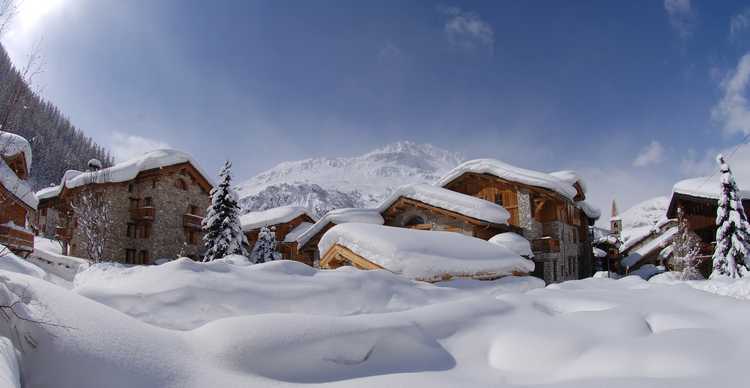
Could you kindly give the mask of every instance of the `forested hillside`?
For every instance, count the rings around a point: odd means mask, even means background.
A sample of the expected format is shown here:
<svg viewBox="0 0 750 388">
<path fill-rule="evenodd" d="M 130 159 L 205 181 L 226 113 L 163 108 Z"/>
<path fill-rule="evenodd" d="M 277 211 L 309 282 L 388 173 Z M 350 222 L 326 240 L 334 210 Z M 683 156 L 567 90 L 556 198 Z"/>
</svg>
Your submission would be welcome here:
<svg viewBox="0 0 750 388">
<path fill-rule="evenodd" d="M 5 49 L 0 44 L 0 129 L 21 135 L 30 141 L 32 146 L 33 160 L 30 179 L 35 190 L 47 186 L 51 183 L 58 183 L 64 172 L 69 169 L 84 169 L 87 161 L 92 158 L 100 159 L 104 165 L 112 165 L 112 157 L 107 150 L 95 143 L 78 129 L 50 102 L 43 99 L 28 86 L 22 72 L 14 67 Z"/>
</svg>

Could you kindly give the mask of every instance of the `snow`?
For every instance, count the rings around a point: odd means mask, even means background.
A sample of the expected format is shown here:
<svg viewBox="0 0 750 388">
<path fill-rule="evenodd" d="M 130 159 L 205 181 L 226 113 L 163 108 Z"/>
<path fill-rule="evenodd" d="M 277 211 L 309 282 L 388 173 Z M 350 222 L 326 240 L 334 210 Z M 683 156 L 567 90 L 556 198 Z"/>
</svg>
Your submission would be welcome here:
<svg viewBox="0 0 750 388">
<path fill-rule="evenodd" d="M 592 250 L 594 257 L 599 258 L 604 258 L 607 256 L 607 252 L 606 252 L 603 250 L 596 247 L 592 247 Z"/>
<path fill-rule="evenodd" d="M 661 284 L 653 278 L 649 283 L 633 275 L 622 279 L 584 279 L 523 291 L 502 292 L 491 282 L 452 281 L 435 285 L 408 281 L 385 271 L 357 271 L 350 268 L 321 272 L 297 263 L 283 261 L 248 267 L 226 262 L 180 264 L 180 260 L 160 266 L 143 267 L 118 280 L 128 269 L 114 269 L 111 277 L 100 278 L 89 272 L 88 292 L 114 298 L 97 302 L 39 279 L 1 271 L 0 300 L 5 301 L 28 289 L 34 303 L 20 304 L 19 312 L 71 327 L 41 326 L 15 319 L 0 326 L 0 337 L 19 338 L 8 333 L 12 330 L 34 337 L 36 349 L 13 339 L 13 346 L 22 353 L 18 361 L 25 387 L 93 388 L 148 387 L 201 387 L 294 386 L 300 384 L 317 384 L 333 387 L 429 386 L 437 388 L 462 386 L 499 387 L 537 386 L 558 387 L 742 387 L 744 366 L 750 357 L 750 339 L 744 334 L 750 322 L 750 303 L 712 294 L 681 284 Z M 207 311 L 209 322 L 187 331 L 167 328 L 190 312 L 201 320 L 200 305 Z M 164 325 L 152 325 L 104 304 L 121 302 L 126 298 L 138 317 L 161 316 Z M 263 307 L 256 312 L 240 309 L 224 317 L 211 317 L 213 309 L 230 309 L 255 303 Z M 255 293 L 233 296 L 232 288 L 255 287 Z M 367 309 L 377 304 L 388 307 L 377 311 Z M 157 272 L 172 264 L 171 271 Z"/>
<path fill-rule="evenodd" d="M 509 249 L 519 255 L 529 258 L 533 258 L 534 256 L 532 251 L 530 242 L 524 237 L 512 232 L 505 232 L 494 236 L 488 240 L 491 243 L 499 245 Z"/>
<path fill-rule="evenodd" d="M 7 388 L 21 388 L 20 377 L 21 373 L 19 369 L 16 351 L 11 342 L 8 338 L 2 337 L 0 335 L 0 387 Z"/>
<path fill-rule="evenodd" d="M 90 264 L 87 260 L 75 257 L 63 255 L 61 253 L 61 246 L 56 242 L 36 235 L 35 240 L 34 250 L 30 255 L 28 260 L 51 275 L 58 277 L 66 282 L 72 282 L 76 274 L 80 271 L 88 267 Z"/>
<path fill-rule="evenodd" d="M 4 160 L 0 159 L 0 184 L 25 204 L 31 208 L 36 209 L 38 205 L 38 201 L 36 196 L 30 185 L 25 181 L 19 178 L 16 174 L 7 164 Z"/>
<path fill-rule="evenodd" d="M 312 226 L 298 236 L 296 239 L 300 247 L 305 244 L 314 236 L 322 230 L 330 223 L 337 225 L 351 222 L 381 225 L 385 222 L 378 209 L 352 208 L 344 208 L 330 211 L 326 214 Z"/>
<path fill-rule="evenodd" d="M 505 224 L 510 217 L 508 211 L 501 206 L 482 199 L 434 186 L 425 184 L 412 184 L 403 186 L 398 189 L 378 207 L 380 214 L 386 210 L 401 197 L 408 198 L 483 221 L 498 224 Z"/>
<path fill-rule="evenodd" d="M 47 277 L 44 270 L 12 253 L 9 249 L 2 245 L 0 245 L 0 264 L 0 271 L 7 271 L 19 273 L 41 279 L 45 279 Z"/>
<path fill-rule="evenodd" d="M 552 172 L 548 174 L 551 175 L 563 181 L 572 186 L 578 183 L 580 186 L 584 194 L 587 193 L 587 188 L 585 182 L 576 171 L 568 170 L 561 170 L 563 171 Z"/>
<path fill-rule="evenodd" d="M 287 234 L 284 239 L 284 242 L 296 242 L 300 236 L 315 224 L 308 222 L 302 222 L 297 226 L 289 232 Z"/>
<path fill-rule="evenodd" d="M 246 232 L 251 230 L 258 229 L 262 227 L 285 223 L 290 221 L 298 217 L 306 214 L 312 218 L 308 213 L 306 208 L 297 206 L 284 206 L 262 211 L 246 213 L 240 216 L 240 222 L 242 226 L 242 230 Z"/>
<path fill-rule="evenodd" d="M 591 219 L 598 220 L 601 216 L 601 211 L 589 203 L 585 201 L 577 201 L 575 203 L 578 208 L 582 210 L 587 217 Z"/>
<path fill-rule="evenodd" d="M 490 278 L 510 275 L 514 272 L 528 273 L 533 271 L 535 263 L 521 257 L 509 249 L 486 241 L 454 232 L 426 231 L 358 223 L 349 223 L 335 226 L 326 232 L 318 245 L 322 257 L 332 247 L 337 244 L 347 248 L 365 259 L 390 271 L 412 279 L 435 281 L 446 277 L 477 277 Z"/>
<path fill-rule="evenodd" d="M 544 188 L 554 191 L 563 196 L 571 200 L 576 196 L 577 190 L 569 183 L 564 180 L 550 174 L 526 169 L 510 165 L 495 159 L 475 159 L 463 163 L 450 171 L 438 181 L 437 185 L 444 186 L 465 173 L 489 174 L 509 181 L 521 183 L 532 186 Z"/>
<path fill-rule="evenodd" d="M 694 197 L 713 199 L 718 199 L 721 193 L 720 174 L 709 177 L 702 177 L 686 179 L 678 182 L 673 186 L 673 193 L 677 193 L 687 195 Z M 750 199 L 750 182 L 741 181 L 740 179 L 737 179 L 737 183 L 739 187 L 738 195 L 743 199 Z"/>
<path fill-rule="evenodd" d="M 632 252 L 626 257 L 622 259 L 621 264 L 628 268 L 636 264 L 644 257 L 652 253 L 656 250 L 660 250 L 666 247 L 671 241 L 674 236 L 678 231 L 678 227 L 675 226 L 668 229 L 650 241 Z"/>
<path fill-rule="evenodd" d="M 7 158 L 12 157 L 17 155 L 22 152 L 24 155 L 27 168 L 30 169 L 32 164 L 32 150 L 29 142 L 22 136 L 8 132 L 0 131 L 0 156 Z"/>
<path fill-rule="evenodd" d="M 649 282 L 653 283 L 675 285 L 686 285 L 699 290 L 719 295 L 746 300 L 750 299 L 750 277 L 745 277 L 738 279 L 734 279 L 724 276 L 703 280 L 681 280 L 681 272 L 665 272 L 652 277 Z"/>
<path fill-rule="evenodd" d="M 184 152 L 172 149 L 160 149 L 147 152 L 139 156 L 117 164 L 111 167 L 96 171 L 83 172 L 73 171 L 66 173 L 62 180 L 60 185 L 47 188 L 41 190 L 36 193 L 38 199 L 52 198 L 60 194 L 63 186 L 67 188 L 73 188 L 92 183 L 123 182 L 134 179 L 141 171 L 165 167 L 177 164 L 188 162 L 213 186 L 213 182 L 210 175 L 206 174 L 192 157 L 188 154 Z"/>
<path fill-rule="evenodd" d="M 648 280 L 652 277 L 658 274 L 662 273 L 666 271 L 665 267 L 661 266 L 656 266 L 652 264 L 645 264 L 634 271 L 628 272 L 628 276 L 638 276 L 644 280 Z"/>
</svg>

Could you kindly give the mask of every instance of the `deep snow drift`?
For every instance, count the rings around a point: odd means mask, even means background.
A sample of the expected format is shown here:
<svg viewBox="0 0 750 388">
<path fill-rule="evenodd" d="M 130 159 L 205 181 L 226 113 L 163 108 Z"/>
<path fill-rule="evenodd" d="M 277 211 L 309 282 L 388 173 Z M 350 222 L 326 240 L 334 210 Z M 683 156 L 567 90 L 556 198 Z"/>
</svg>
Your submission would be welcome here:
<svg viewBox="0 0 750 388">
<path fill-rule="evenodd" d="M 547 387 L 736 387 L 744 385 L 744 368 L 750 355 L 750 339 L 744 334 L 750 322 L 750 306 L 747 301 L 706 293 L 684 284 L 661 284 L 631 276 L 620 280 L 589 279 L 538 288 L 540 280 L 514 278 L 492 282 L 463 280 L 434 285 L 408 281 L 384 271 L 358 271 L 351 268 L 321 272 L 298 263 L 282 261 L 251 266 L 241 256 L 206 264 L 181 260 L 160 266 L 130 268 L 96 265 L 79 275 L 77 292 L 99 299 L 103 304 L 34 277 L 0 270 L 0 302 L 6 304 L 25 294 L 31 298 L 17 307 L 18 314 L 68 327 L 32 324 L 18 319 L 0 320 L 0 336 L 14 339 L 25 387 L 94 388 L 105 387 L 226 387 L 314 385 L 349 387 L 353 386 L 508 387 L 540 385 Z M 0 337 L 0 379 L 14 382 L 15 357 Z M 205 322 L 190 321 L 187 314 L 202 315 Z M 211 308 L 218 307 L 234 316 L 216 314 Z M 171 330 L 180 323 L 194 330 Z"/>
</svg>

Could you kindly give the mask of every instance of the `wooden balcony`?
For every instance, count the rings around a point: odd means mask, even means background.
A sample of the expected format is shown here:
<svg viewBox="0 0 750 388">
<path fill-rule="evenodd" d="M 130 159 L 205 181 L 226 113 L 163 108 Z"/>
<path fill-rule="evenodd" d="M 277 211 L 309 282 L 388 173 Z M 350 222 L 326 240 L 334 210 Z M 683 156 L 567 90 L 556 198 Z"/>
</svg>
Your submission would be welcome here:
<svg viewBox="0 0 750 388">
<path fill-rule="evenodd" d="M 135 221 L 153 221 L 155 217 L 155 207 L 138 207 L 129 209 L 131 219 Z"/>
<path fill-rule="evenodd" d="M 191 214 L 184 214 L 183 217 L 183 225 L 185 228 L 196 229 L 201 229 L 202 227 L 202 223 L 203 217 L 197 215 Z"/>
<path fill-rule="evenodd" d="M 560 240 L 554 239 L 550 237 L 544 237 L 539 239 L 535 239 L 531 241 L 532 251 L 536 253 L 553 253 L 560 252 Z"/>
<path fill-rule="evenodd" d="M 24 231 L 5 225 L 0 225 L 0 243 L 4 245 L 13 251 L 18 252 L 29 252 L 33 251 L 34 241 L 34 235 L 29 231 Z"/>
<path fill-rule="evenodd" d="M 56 226 L 55 231 L 55 239 L 63 241 L 68 241 L 72 238 L 72 234 L 70 229 L 60 226 Z"/>
</svg>

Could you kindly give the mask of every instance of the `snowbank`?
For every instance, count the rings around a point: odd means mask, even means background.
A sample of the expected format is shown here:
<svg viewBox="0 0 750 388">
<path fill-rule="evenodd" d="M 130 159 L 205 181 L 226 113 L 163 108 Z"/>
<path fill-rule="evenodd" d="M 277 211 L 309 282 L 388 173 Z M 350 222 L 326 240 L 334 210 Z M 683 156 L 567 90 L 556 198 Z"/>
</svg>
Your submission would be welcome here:
<svg viewBox="0 0 750 388">
<path fill-rule="evenodd" d="M 576 196 L 577 190 L 568 182 L 550 174 L 516 167 L 494 159 L 475 159 L 463 163 L 458 166 L 449 172 L 437 182 L 437 185 L 444 186 L 465 173 L 489 174 L 499 178 L 532 186 L 544 188 L 554 191 L 571 200 Z"/>
<path fill-rule="evenodd" d="M 0 336 L 0 387 L 7 388 L 21 388 L 20 379 L 20 372 L 15 348 L 8 338 Z"/>
<path fill-rule="evenodd" d="M 33 264 L 21 258 L 14 254 L 4 246 L 0 244 L 0 253 L 3 253 L 0 257 L 0 271 L 7 271 L 24 274 L 30 276 L 41 279 L 46 279 L 47 277 L 45 271 Z"/>
<path fill-rule="evenodd" d="M 649 282 L 661 284 L 680 285 L 687 285 L 693 288 L 703 291 L 719 295 L 731 297 L 739 299 L 750 299 L 750 278 L 746 277 L 737 279 L 733 279 L 726 277 L 720 277 L 704 280 L 690 280 L 688 281 L 680 280 L 680 272 L 666 272 L 654 276 L 648 280 Z"/>
<path fill-rule="evenodd" d="M 42 199 L 54 197 L 60 194 L 62 187 L 73 188 L 92 183 L 123 182 L 134 179 L 141 171 L 165 167 L 177 164 L 188 162 L 211 184 L 213 185 L 210 175 L 206 174 L 190 155 L 181 151 L 170 149 L 160 149 L 147 152 L 142 155 L 107 168 L 98 171 L 84 172 L 72 171 L 70 174 L 66 173 L 62 180 L 60 185 L 40 190 L 36 194 L 37 199 Z"/>
<path fill-rule="evenodd" d="M 500 224 L 505 224 L 510 217 L 509 212 L 503 207 L 488 201 L 475 197 L 445 189 L 435 186 L 423 184 L 410 184 L 399 188 L 387 199 L 378 208 L 380 214 L 386 210 L 401 197 L 408 198 L 473 218 L 491 223 Z"/>
<path fill-rule="evenodd" d="M 298 217 L 306 214 L 314 219 L 308 212 L 306 208 L 295 206 L 283 206 L 262 211 L 246 213 L 240 216 L 240 221 L 243 231 L 247 231 L 264 227 L 288 222 Z"/>
<path fill-rule="evenodd" d="M 299 246 L 306 244 L 310 239 L 326 227 L 330 222 L 336 225 L 354 222 L 381 225 L 385 222 L 380 213 L 377 209 L 353 208 L 343 208 L 330 211 L 312 226 L 298 236 L 297 239 Z"/>
<path fill-rule="evenodd" d="M 29 257 L 28 260 L 32 262 L 45 271 L 61 278 L 69 282 L 73 280 L 76 274 L 83 269 L 87 268 L 90 264 L 87 260 L 75 257 L 59 254 L 59 246 L 56 250 L 54 247 L 37 247 L 36 244 L 34 250 Z M 52 250 L 47 250 L 44 248 L 52 248 Z"/>
<path fill-rule="evenodd" d="M 504 233 L 498 234 L 487 240 L 491 243 L 499 245 L 509 249 L 519 255 L 529 258 L 533 258 L 534 256 L 532 251 L 530 242 L 524 237 L 512 232 L 508 232 Z"/>
<path fill-rule="evenodd" d="M 350 223 L 335 226 L 325 233 L 318 245 L 322 258 L 330 248 L 337 244 L 347 248 L 363 258 L 388 270 L 408 278 L 429 281 L 439 280 L 447 275 L 451 277 L 482 277 L 489 278 L 510 275 L 515 272 L 528 273 L 533 271 L 535 263 L 521 257 L 509 249 L 480 239 L 453 232 L 433 231 L 425 231 L 368 224 Z"/>
<path fill-rule="evenodd" d="M 6 298 L 8 290 L 29 289 L 36 303 L 26 305 L 33 317 L 43 316 L 73 328 L 37 327 L 16 320 L 12 323 L 33 334 L 38 347 L 25 346 L 19 359 L 26 387 L 90 388 L 151 387 L 206 387 L 289 386 L 318 383 L 333 387 L 429 386 L 437 388 L 462 386 L 503 387 L 533 386 L 558 387 L 736 387 L 744 385 L 743 369 L 750 355 L 750 339 L 744 334 L 750 322 L 750 303 L 711 294 L 690 288 L 646 282 L 633 276 L 621 280 L 595 279 L 571 281 L 525 292 L 490 295 L 481 290 L 446 288 L 406 281 L 384 271 L 314 271 L 305 275 L 279 261 L 278 266 L 254 266 L 279 270 L 275 278 L 259 287 L 259 302 L 269 310 L 216 320 L 191 331 L 174 331 L 150 325 L 89 299 L 34 278 L 7 272 L 0 286 L 0 298 Z M 159 283 L 173 280 L 160 276 L 150 277 L 150 283 L 131 275 L 130 298 L 141 301 L 144 314 L 158 308 L 188 306 L 192 299 L 166 294 L 160 304 L 149 304 Z M 287 312 L 287 299 L 308 293 L 318 294 L 320 307 L 343 303 L 355 308 L 348 315 Z M 395 304 L 426 290 L 437 297 L 433 304 L 404 305 L 402 310 L 370 314 L 355 307 L 366 307 L 374 296 Z M 223 277 L 236 271 L 227 263 L 227 270 L 198 270 L 206 266 L 182 268 L 216 285 L 248 280 Z M 233 307 L 240 299 L 206 298 L 204 308 Z M 312 280 L 323 274 L 334 276 L 329 283 L 297 282 L 306 276 Z M 382 289 L 384 282 L 368 283 L 379 277 L 400 287 Z M 102 295 L 112 290 L 105 280 L 98 281 Z M 140 286 L 149 292 L 138 296 Z M 200 295 L 203 289 L 194 289 L 191 294 Z M 287 292 L 297 283 L 294 294 Z"/>
</svg>

